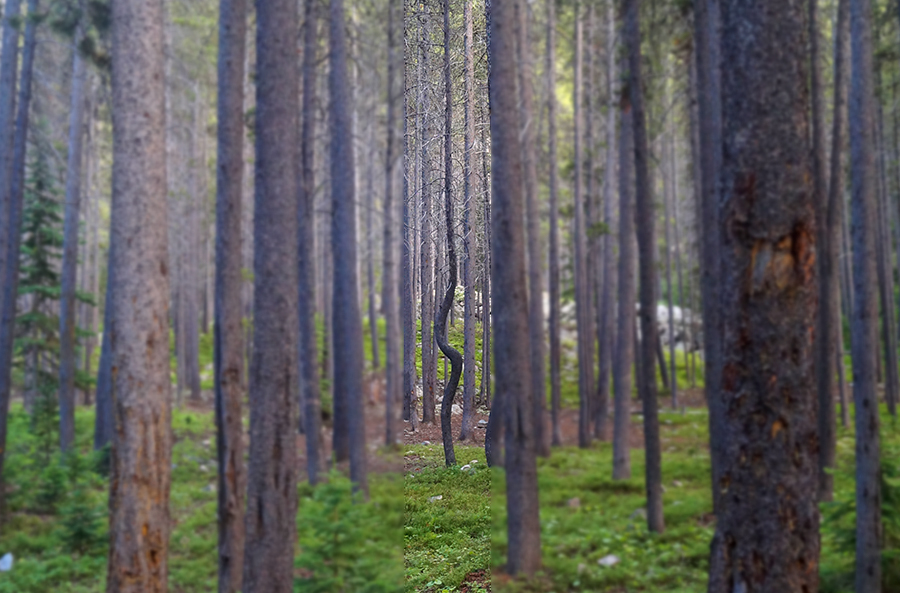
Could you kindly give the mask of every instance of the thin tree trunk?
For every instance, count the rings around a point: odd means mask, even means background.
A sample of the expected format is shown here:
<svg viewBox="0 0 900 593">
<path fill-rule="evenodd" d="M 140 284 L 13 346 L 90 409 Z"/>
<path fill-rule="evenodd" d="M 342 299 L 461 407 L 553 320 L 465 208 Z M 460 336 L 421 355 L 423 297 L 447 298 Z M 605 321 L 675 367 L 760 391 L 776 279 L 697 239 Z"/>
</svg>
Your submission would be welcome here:
<svg viewBox="0 0 900 593">
<path fill-rule="evenodd" d="M 7 421 L 11 394 L 13 349 L 19 274 L 19 258 L 21 243 L 21 225 L 25 178 L 26 150 L 30 120 L 30 110 L 36 41 L 37 16 L 39 9 L 39 0 L 29 0 L 22 60 L 22 67 L 18 98 L 9 182 L 9 214 L 6 241 L 0 240 L 0 253 L 5 254 L 5 268 L 0 255 L 0 273 L 4 279 L 2 292 L 0 296 L 0 513 L 5 513 L 5 480 L 3 471 L 7 441 Z M 5 224 L 0 214 L 0 225 Z M 0 201 L 0 209 L 5 205 Z M 4 231 L 0 229 L 0 237 Z"/>
<path fill-rule="evenodd" d="M 545 73 L 547 77 L 548 125 L 549 163 L 549 268 L 550 318 L 549 322 L 551 398 L 551 442 L 553 446 L 560 446 L 562 441 L 560 422 L 561 402 L 561 350 L 560 319 L 560 279 L 559 198 L 559 180 L 557 146 L 556 56 L 556 9 L 554 1 L 550 0 L 546 2 L 547 8 L 547 32 Z"/>
<path fill-rule="evenodd" d="M 666 162 L 662 165 L 664 178 L 663 205 L 664 220 L 666 280 L 667 288 L 666 292 L 668 315 L 668 328 L 670 383 L 671 400 L 673 409 L 678 409 L 677 374 L 677 368 L 675 336 L 674 301 L 672 267 L 673 236 L 672 229 L 672 216 L 673 204 L 677 196 L 677 188 L 673 187 L 674 179 L 674 149 L 669 146 L 669 134 L 664 134 L 660 139 L 662 146 L 661 151 Z"/>
<path fill-rule="evenodd" d="M 298 69 L 295 64 L 298 11 L 297 3 L 291 0 L 276 0 L 257 4 L 256 162 L 253 234 L 254 238 L 254 284 L 253 341 L 250 377 L 250 438 L 243 585 L 245 593 L 289 593 L 293 587 L 293 565 L 297 502 L 296 396 L 298 348 L 298 239 L 297 128 L 299 109 Z"/>
<path fill-rule="evenodd" d="M 375 207 L 375 201 L 373 184 L 374 172 L 374 125 L 370 123 L 368 128 L 366 175 L 367 179 L 365 213 L 364 211 L 366 250 L 366 275 L 369 330 L 372 353 L 372 363 L 374 369 L 378 369 L 381 365 L 378 338 L 377 311 L 375 288 L 375 271 L 374 266 L 375 250 L 373 214 Z"/>
<path fill-rule="evenodd" d="M 424 80 L 426 73 L 427 51 L 426 22 L 427 14 L 423 3 L 420 14 L 419 67 L 419 94 L 418 109 L 423 112 L 419 135 L 419 150 L 421 161 L 421 254 L 420 262 L 421 270 L 421 351 L 422 363 L 423 411 L 422 422 L 426 424 L 435 424 L 435 416 L 436 368 L 432 330 L 430 322 L 433 318 L 434 298 L 434 258 L 432 246 L 431 209 L 431 172 L 426 144 L 428 140 L 427 133 L 429 127 L 427 115 L 427 97 Z"/>
<path fill-rule="evenodd" d="M 641 397 L 643 405 L 648 529 L 660 533 L 665 529 L 663 517 L 661 463 L 656 385 L 653 361 L 654 349 L 659 343 L 656 310 L 656 250 L 654 230 L 654 206 L 649 180 L 648 161 L 649 157 L 642 85 L 639 12 L 640 0 L 626 0 L 625 36 L 629 59 L 629 90 L 633 120 L 636 197 L 636 220 L 641 222 L 637 228 L 640 271 L 640 316 L 642 372 L 644 378 L 637 383 L 643 387 Z"/>
<path fill-rule="evenodd" d="M 636 363 L 635 334 L 636 315 L 635 311 L 636 289 L 635 266 L 635 205 L 633 195 L 634 173 L 634 161 L 631 107 L 628 103 L 627 98 L 623 95 L 620 113 L 620 131 L 618 140 L 619 158 L 619 196 L 620 200 L 619 219 L 618 324 L 616 332 L 616 351 L 613 358 L 614 414 L 613 439 L 613 480 L 631 479 L 630 447 L 632 382 L 632 365 Z"/>
<path fill-rule="evenodd" d="M 465 286 L 464 303 L 464 359 L 462 427 L 460 437 L 461 441 L 469 439 L 473 428 L 474 403 L 476 382 L 475 369 L 475 325 L 474 306 L 475 290 L 473 270 L 474 259 L 473 232 L 471 221 L 474 188 L 473 177 L 473 158 L 475 135 L 475 114 L 474 9 L 472 0 L 465 0 L 464 7 L 465 35 L 464 61 L 465 79 L 465 114 L 464 161 L 463 166 L 464 192 L 463 244 L 464 250 L 463 281 Z"/>
<path fill-rule="evenodd" d="M 110 546 L 106 588 L 109 593 L 161 593 L 167 590 L 170 523 L 169 502 L 172 439 L 171 432 L 168 305 L 165 134 L 164 57 L 164 9 L 162 0 L 121 0 L 112 4 L 112 115 L 115 122 L 113 141 L 113 205 L 111 217 L 111 275 L 115 280 L 111 293 L 113 315 L 110 332 L 113 375 L 112 398 L 115 416 L 110 486 Z"/>
<path fill-rule="evenodd" d="M 721 477 L 716 539 L 723 547 L 712 549 L 710 591 L 725 591 L 711 585 L 725 583 L 728 590 L 801 592 L 818 590 L 819 530 L 817 451 L 817 400 L 814 384 L 813 327 L 817 297 L 814 190 L 811 181 L 813 159 L 809 151 L 807 5 L 770 0 L 752 6 L 739 0 L 722 2 L 722 32 L 723 68 L 722 85 L 723 109 L 722 227 L 721 310 L 724 344 L 721 386 L 724 405 L 719 434 L 728 434 L 727 442 L 720 442 Z"/>
<path fill-rule="evenodd" d="M 11 180 L 13 173 L 12 166 L 15 137 L 16 83 L 18 68 L 19 30 L 18 25 L 21 9 L 21 0 L 7 0 L 4 4 L 2 35 L 2 46 L 0 46 L 0 246 L 5 246 L 17 231 L 10 228 L 10 216 L 12 212 Z M 8 266 L 6 249 L 0 249 L 0 270 L 6 270 Z M 5 299 L 5 294 L 0 294 L 0 299 Z"/>
<path fill-rule="evenodd" d="M 218 471 L 217 493 L 218 553 L 218 593 L 236 593 L 241 590 L 243 573 L 245 476 L 242 415 L 243 393 L 241 382 L 244 349 L 241 305 L 242 265 L 241 221 L 243 184 L 244 100 L 243 85 L 247 30 L 246 0 L 221 0 L 219 8 L 218 95 L 218 130 L 215 269 L 214 348 L 216 443 Z"/>
<path fill-rule="evenodd" d="M 350 475 L 356 489 L 367 493 L 365 432 L 362 375 L 364 362 L 363 358 L 362 329 L 357 280 L 357 245 L 352 122 L 351 113 L 352 92 L 348 82 L 343 0 L 330 0 L 330 58 L 329 83 L 332 133 L 331 152 L 331 174 L 333 213 L 332 222 L 332 246 L 334 258 L 333 321 L 335 352 L 335 359 L 341 362 L 340 372 L 335 372 L 334 399 L 343 403 L 347 410 L 346 418 L 349 440 Z"/>
<path fill-rule="evenodd" d="M 404 401 L 403 417 L 409 421 L 412 432 L 418 431 L 417 400 L 416 394 L 417 372 L 415 363 L 416 351 L 415 293 L 415 252 L 416 236 L 413 198 L 410 194 L 411 160 L 410 153 L 409 102 L 413 99 L 408 85 L 404 84 L 403 120 L 404 140 L 403 222 L 402 269 L 402 288 L 403 354 L 403 379 Z M 408 1 L 404 1 L 403 12 L 404 40 L 408 40 L 410 35 L 410 10 Z M 412 50 L 404 43 L 406 50 L 405 57 L 404 78 L 408 80 L 408 68 L 412 61 Z"/>
<path fill-rule="evenodd" d="M 492 56 L 490 76 L 491 128 L 493 163 L 492 260 L 504 263 L 492 269 L 494 300 L 497 371 L 497 396 L 504 405 L 505 433 L 508 550 L 506 568 L 510 575 L 532 575 L 541 568 L 540 533 L 535 442 L 530 387 L 528 329 L 528 301 L 523 220 L 523 167 L 520 142 L 521 126 L 517 92 L 515 0 L 494 0 L 492 8 L 490 52 Z"/>
</svg>

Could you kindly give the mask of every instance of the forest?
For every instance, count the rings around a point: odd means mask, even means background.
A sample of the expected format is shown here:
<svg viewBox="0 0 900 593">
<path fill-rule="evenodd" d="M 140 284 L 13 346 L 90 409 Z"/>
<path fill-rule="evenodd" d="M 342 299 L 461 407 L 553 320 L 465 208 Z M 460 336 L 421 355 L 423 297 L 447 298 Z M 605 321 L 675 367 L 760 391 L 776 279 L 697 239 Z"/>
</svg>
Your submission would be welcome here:
<svg viewBox="0 0 900 593">
<path fill-rule="evenodd" d="M 0 593 L 500 593 L 899 593 L 900 579 L 900 0 L 2 0 L 0 30 Z"/>
</svg>

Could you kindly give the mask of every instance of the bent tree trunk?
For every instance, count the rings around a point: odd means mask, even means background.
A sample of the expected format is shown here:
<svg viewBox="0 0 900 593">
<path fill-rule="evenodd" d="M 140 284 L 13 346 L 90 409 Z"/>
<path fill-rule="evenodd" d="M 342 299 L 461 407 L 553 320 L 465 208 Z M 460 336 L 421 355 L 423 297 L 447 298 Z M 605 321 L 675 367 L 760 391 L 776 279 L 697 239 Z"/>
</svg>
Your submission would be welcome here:
<svg viewBox="0 0 900 593">
<path fill-rule="evenodd" d="M 445 382 L 441 408 L 441 422 L 442 436 L 446 465 L 451 466 L 456 464 L 451 423 L 453 402 L 459 383 L 462 371 L 463 361 L 462 355 L 448 343 L 447 319 L 454 300 L 458 277 L 457 257 L 454 239 L 453 208 L 451 189 L 452 181 L 452 144 L 451 140 L 452 106 L 450 55 L 450 0 L 444 0 L 444 71 L 445 93 L 445 123 L 444 146 L 445 168 L 444 174 L 445 222 L 449 270 L 449 284 L 434 322 L 434 330 L 437 343 L 441 350 L 451 363 L 450 377 Z"/>
<path fill-rule="evenodd" d="M 714 548 L 710 583 L 721 583 L 714 591 L 727 590 L 801 592 L 818 590 L 819 514 L 817 503 L 817 402 L 814 379 L 813 327 L 816 303 L 815 224 L 809 132 L 807 74 L 806 5 L 768 0 L 751 5 L 740 0 L 722 2 L 722 60 L 731 66 L 722 72 L 723 122 L 721 309 L 724 345 L 721 382 L 723 410 L 719 434 L 728 434 L 728 440 L 717 444 L 721 448 L 720 505 L 717 511 L 716 538 L 723 548 Z"/>
</svg>

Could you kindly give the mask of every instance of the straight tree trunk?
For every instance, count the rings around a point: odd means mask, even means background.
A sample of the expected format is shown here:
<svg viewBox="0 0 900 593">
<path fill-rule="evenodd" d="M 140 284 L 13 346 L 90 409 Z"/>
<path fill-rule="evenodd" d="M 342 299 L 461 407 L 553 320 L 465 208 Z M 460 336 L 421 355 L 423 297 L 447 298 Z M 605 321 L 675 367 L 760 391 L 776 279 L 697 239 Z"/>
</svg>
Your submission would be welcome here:
<svg viewBox="0 0 900 593">
<path fill-rule="evenodd" d="M 493 163 L 492 260 L 500 264 L 492 268 L 492 283 L 494 288 L 495 346 L 497 365 L 497 397 L 504 403 L 508 550 L 506 570 L 511 575 L 532 575 L 541 568 L 540 532 L 535 441 L 529 370 L 528 303 L 525 234 L 521 224 L 524 214 L 524 198 L 520 111 L 518 106 L 516 56 L 516 0 L 494 0 L 492 7 L 490 53 L 492 57 L 490 75 L 491 129 Z"/>
<path fill-rule="evenodd" d="M 332 221 L 332 247 L 334 258 L 333 321 L 335 350 L 334 355 L 341 365 L 340 372 L 335 372 L 334 387 L 334 400 L 343 402 L 347 412 L 346 417 L 349 445 L 350 475 L 356 489 L 367 492 L 363 392 L 362 377 L 364 361 L 361 313 L 359 307 L 357 276 L 357 245 L 352 120 L 352 96 L 347 74 L 347 54 L 345 38 L 345 20 L 343 0 L 330 0 L 330 25 L 329 94 L 331 110 L 331 175 L 333 214 Z"/>
<path fill-rule="evenodd" d="M 677 188 L 673 187 L 674 167 L 673 157 L 674 149 L 669 146 L 669 137 L 666 133 L 661 139 L 663 157 L 665 161 L 663 166 L 664 184 L 663 198 L 664 202 L 664 228 L 666 248 L 665 253 L 666 276 L 667 290 L 668 328 L 670 383 L 671 400 L 673 409 L 678 409 L 677 372 L 677 366 L 675 342 L 674 299 L 673 289 L 672 262 L 673 241 L 672 224 L 672 213 L 674 201 L 677 197 Z"/>
<path fill-rule="evenodd" d="M 402 270 L 401 312 L 403 325 L 403 387 L 404 393 L 403 408 L 403 417 L 410 422 L 410 429 L 414 432 L 418 431 L 417 400 L 416 394 L 417 372 L 415 363 L 416 351 L 416 334 L 414 286 L 415 262 L 415 218 L 410 190 L 411 167 L 412 161 L 410 157 L 409 104 L 411 97 L 408 85 L 404 83 L 403 119 L 404 141 L 403 219 Z M 403 10 L 404 40 L 409 40 L 410 9 L 408 1 L 404 1 Z M 408 69 L 413 57 L 405 42 L 404 78 L 408 80 Z"/>
<path fill-rule="evenodd" d="M 216 444 L 218 471 L 217 493 L 218 553 L 218 593 L 236 593 L 241 590 L 243 573 L 245 476 L 242 415 L 243 393 L 241 378 L 244 351 L 241 303 L 242 267 L 241 217 L 242 213 L 244 130 L 244 98 L 243 85 L 247 30 L 247 0 L 220 0 L 219 13 L 218 84 L 218 147 L 217 151 L 214 342 Z"/>
<path fill-rule="evenodd" d="M 366 274 L 369 329 L 372 352 L 373 369 L 378 369 L 381 365 L 378 338 L 376 297 L 375 290 L 375 271 L 374 266 L 375 250 L 373 214 L 375 207 L 375 201 L 373 184 L 374 170 L 374 127 L 370 122 L 369 126 L 367 145 L 367 179 L 365 215 L 366 253 Z"/>
<path fill-rule="evenodd" d="M 162 0 L 120 0 L 112 4 L 112 31 L 113 203 L 111 217 L 111 275 L 115 280 L 111 294 L 113 316 L 109 333 L 112 351 L 112 401 L 115 417 L 112 452 L 109 507 L 110 541 L 106 590 L 110 593 L 161 593 L 167 590 L 170 522 L 169 503 L 172 440 L 171 429 L 168 318 L 169 281 L 168 276 L 165 141 L 164 50 L 164 13 Z"/>
<path fill-rule="evenodd" d="M 94 450 L 98 450 L 113 442 L 114 418 L 112 396 L 113 385 L 112 368 L 112 338 L 111 333 L 113 318 L 113 300 L 112 289 L 114 285 L 113 268 L 110 264 L 114 261 L 110 244 L 110 249 L 107 257 L 108 261 L 107 287 L 105 292 L 104 305 L 103 331 L 95 395 L 95 402 Z"/>
<path fill-rule="evenodd" d="M 317 94 L 317 57 L 319 26 L 318 7 L 316 0 L 304 0 L 303 54 L 300 159 L 300 195 L 298 211 L 298 266 L 299 288 L 298 294 L 300 402 L 306 446 L 306 461 L 308 480 L 311 485 L 317 485 L 322 469 L 321 432 L 321 392 L 318 364 L 316 317 L 316 280 L 315 199 L 315 149 Z"/>
<path fill-rule="evenodd" d="M 464 303 L 464 339 L 463 414 L 460 441 L 468 440 L 471 436 L 474 412 L 476 380 L 475 371 L 475 322 L 474 310 L 475 288 L 473 269 L 474 260 L 473 231 L 471 223 L 474 188 L 473 177 L 473 165 L 475 133 L 475 112 L 474 8 L 471 0 L 465 0 L 464 9 L 465 35 L 464 62 L 465 77 L 464 154 L 463 172 L 464 184 L 463 249 L 464 249 L 463 280 L 465 286 Z"/>
<path fill-rule="evenodd" d="M 559 180 L 557 146 L 556 54 L 556 12 L 555 1 L 547 0 L 547 32 L 545 73 L 547 77 L 547 96 L 549 163 L 549 276 L 550 317 L 549 322 L 551 398 L 551 444 L 558 447 L 562 444 L 560 421 L 561 403 L 561 372 L 560 273 L 559 204 Z"/>
<path fill-rule="evenodd" d="M 875 119 L 871 4 L 869 0 L 850 0 L 851 77 L 848 105 L 852 187 L 851 207 L 853 254 L 853 314 L 851 325 L 852 361 L 853 365 L 856 439 L 856 553 L 855 592 L 860 593 L 878 592 L 881 588 L 881 496 L 879 418 L 876 377 L 876 362 L 878 355 L 877 323 L 878 319 L 877 297 L 873 290 L 876 281 L 875 254 L 877 199 L 874 127 Z"/>
<path fill-rule="evenodd" d="M 641 62 L 641 38 L 639 18 L 640 0 L 627 0 L 624 33 L 628 50 L 629 90 L 633 121 L 636 197 L 636 221 L 641 221 L 637 227 L 640 279 L 640 318 L 642 371 L 643 379 L 638 381 L 643 406 L 648 527 L 650 531 L 660 533 L 665 529 L 663 516 L 661 462 L 656 384 L 653 361 L 654 349 L 659 343 L 656 310 L 656 249 L 654 229 L 654 205 L 649 179 L 649 157 L 642 85 Z"/>
<path fill-rule="evenodd" d="M 394 2 L 388 5 L 388 48 L 386 145 L 385 174 L 383 257 L 382 304 L 385 316 L 386 336 L 386 357 L 385 364 L 386 386 L 386 428 L 385 439 L 386 445 L 391 446 L 397 443 L 398 413 L 397 404 L 403 401 L 398 397 L 403 393 L 400 362 L 400 323 L 397 299 L 398 280 L 395 268 L 395 256 L 396 250 L 394 235 L 396 224 L 396 208 L 394 204 L 395 150 L 396 120 L 395 122 L 396 76 L 395 13 Z"/>
<path fill-rule="evenodd" d="M 422 3 L 420 12 L 419 69 L 419 94 L 418 109 L 423 112 L 419 134 L 421 166 L 421 255 L 420 259 L 421 275 L 421 351 L 422 363 L 423 411 L 422 422 L 426 424 L 435 424 L 435 398 L 437 378 L 437 372 L 431 323 L 434 311 L 434 255 L 432 238 L 431 199 L 431 172 L 427 146 L 429 129 L 427 95 L 424 81 L 427 67 L 428 41 L 426 34 L 427 9 Z"/>
<path fill-rule="evenodd" d="M 0 245 L 7 246 L 11 233 L 15 235 L 16 229 L 10 229 L 10 217 L 12 210 L 11 182 L 13 174 L 12 166 L 15 137 L 16 83 L 18 68 L 19 33 L 18 22 L 21 10 L 21 0 L 7 0 L 4 5 L 2 32 L 2 45 L 0 45 Z M 0 270 L 7 270 L 7 249 L 0 249 Z M 0 294 L 0 299 L 6 298 L 4 294 Z"/>
<path fill-rule="evenodd" d="M 721 296 L 724 344 L 721 386 L 724 406 L 719 429 L 729 437 L 721 446 L 720 506 L 717 510 L 716 537 L 722 548 L 712 548 L 710 591 L 818 591 L 819 529 L 817 451 L 817 400 L 814 384 L 813 324 L 818 290 L 815 257 L 815 199 L 809 146 L 807 8 L 804 4 L 769 0 L 752 6 L 739 0 L 722 2 L 722 58 L 729 68 L 722 70 L 723 126 Z"/>
<path fill-rule="evenodd" d="M 846 37 L 849 30 L 849 0 L 838 0 L 834 69 L 834 103 L 830 173 L 830 182 L 825 196 L 824 133 L 824 119 L 818 46 L 819 40 L 816 27 L 817 2 L 810 0 L 810 23 L 811 37 L 813 119 L 814 129 L 814 180 L 816 184 L 816 203 L 820 205 L 817 222 L 820 226 L 818 241 L 820 282 L 817 349 L 817 377 L 819 400 L 818 428 L 819 434 L 819 495 L 821 500 L 830 501 L 833 496 L 833 470 L 836 460 L 835 370 L 834 365 L 842 366 L 841 343 L 843 339 L 840 312 L 839 263 L 843 204 L 844 172 L 842 159 L 846 110 L 846 72 L 845 59 Z"/>
<path fill-rule="evenodd" d="M 613 480 L 631 479 L 630 442 L 632 383 L 632 366 L 636 364 L 635 339 L 636 316 L 635 307 L 636 294 L 635 261 L 635 206 L 633 194 L 634 174 L 634 161 L 631 107 L 626 94 L 621 97 L 620 130 L 618 141 L 619 159 L 618 179 L 620 204 L 619 227 L 618 310 L 616 336 L 616 349 L 613 360 L 614 414 L 613 439 Z"/>
<path fill-rule="evenodd" d="M 19 83 L 12 165 L 10 171 L 10 195 L 7 242 L 0 242 L 0 252 L 5 253 L 6 268 L 0 266 L 0 273 L 4 279 L 2 293 L 0 297 L 0 513 L 5 509 L 3 468 L 5 459 L 8 411 L 11 397 L 12 361 L 19 274 L 19 258 L 21 242 L 21 225 L 25 178 L 26 150 L 29 129 L 36 40 L 37 15 L 40 8 L 39 0 L 29 0 L 28 13 L 23 50 L 21 78 Z M 0 214 L 0 226 L 4 222 Z"/>
<path fill-rule="evenodd" d="M 296 65 L 297 3 L 291 0 L 275 0 L 257 4 L 256 162 L 253 230 L 254 242 L 254 298 L 252 348 L 250 372 L 250 434 L 243 586 L 244 593 L 287 593 L 293 590 L 293 565 L 297 502 L 296 417 L 297 411 L 296 394 L 298 343 L 298 235 L 296 224 L 298 213 L 297 137 L 299 106 L 298 69 Z"/>
<path fill-rule="evenodd" d="M 613 202 L 617 188 L 615 183 L 617 163 L 616 152 L 618 144 L 616 125 L 616 115 L 617 111 L 616 98 L 619 92 L 617 81 L 615 29 L 615 9 L 613 0 L 607 2 L 607 56 L 607 83 L 608 101 L 606 121 L 606 171 L 604 185 L 604 220 L 607 230 L 602 239 L 603 256 L 602 267 L 602 289 L 600 305 L 600 331 L 598 337 L 599 351 L 598 404 L 594 420 L 595 436 L 602 441 L 610 440 L 609 412 L 610 402 L 610 382 L 614 357 L 615 335 L 615 293 L 618 280 L 616 272 L 615 247 L 612 232 L 615 224 Z"/>
<path fill-rule="evenodd" d="M 60 449 L 65 453 L 73 447 L 75 435 L 74 417 L 75 405 L 76 317 L 75 313 L 80 217 L 82 156 L 83 152 L 86 70 L 86 62 L 81 53 L 80 47 L 84 26 L 80 24 L 73 40 L 73 70 L 70 103 L 70 125 L 68 141 L 63 253 L 61 278 L 60 315 L 59 407 L 60 421 Z"/>
<path fill-rule="evenodd" d="M 587 248 L 583 188 L 583 165 L 584 157 L 582 137 L 582 131 L 583 27 L 580 0 L 576 4 L 574 80 L 573 93 L 574 117 L 574 224 L 573 232 L 574 240 L 574 275 L 577 325 L 579 329 L 577 345 L 579 398 L 578 445 L 582 448 L 589 447 L 591 439 L 590 429 L 591 413 L 590 405 L 593 392 L 591 382 L 593 370 L 593 363 L 588 342 L 592 339 L 588 328 L 592 327 L 589 294 L 589 287 L 587 283 Z"/>
</svg>

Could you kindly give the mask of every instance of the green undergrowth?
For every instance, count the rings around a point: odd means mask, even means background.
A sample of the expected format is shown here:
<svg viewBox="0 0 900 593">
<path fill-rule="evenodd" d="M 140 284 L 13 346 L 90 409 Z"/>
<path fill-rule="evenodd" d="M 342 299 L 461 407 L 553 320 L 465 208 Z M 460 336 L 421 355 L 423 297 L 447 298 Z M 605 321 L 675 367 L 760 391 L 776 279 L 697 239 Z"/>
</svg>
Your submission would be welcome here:
<svg viewBox="0 0 900 593">
<path fill-rule="evenodd" d="M 448 593 L 457 591 L 468 574 L 489 568 L 491 526 L 491 471 L 486 465 L 483 448 L 456 445 L 456 455 L 460 465 L 445 468 L 442 447 L 438 444 L 407 447 L 406 455 L 413 467 L 408 470 L 404 482 L 405 508 L 405 551 L 407 591 Z"/>
<path fill-rule="evenodd" d="M 8 511 L 7 521 L 0 531 L 0 555 L 11 552 L 16 557 L 12 571 L 0 573 L 0 593 L 99 593 L 105 589 L 108 528 L 107 517 L 108 480 L 102 472 L 108 452 L 91 452 L 94 409 L 76 409 L 76 476 L 69 476 L 73 461 L 59 459 L 56 434 L 37 434 L 31 418 L 18 403 L 10 411 L 6 468 Z M 341 592 L 390 593 L 402 590 L 403 573 L 401 532 L 403 511 L 402 486 L 398 476 L 371 475 L 369 501 L 354 500 L 350 481 L 334 473 L 322 484 L 313 489 L 304 481 L 298 488 L 299 500 L 297 520 L 298 534 L 295 562 L 295 591 L 305 593 L 337 593 Z M 170 590 L 185 593 L 205 593 L 216 589 L 217 558 L 216 553 L 216 462 L 213 414 L 177 410 L 172 410 L 174 439 L 170 507 L 173 524 L 169 555 Z"/>
</svg>

